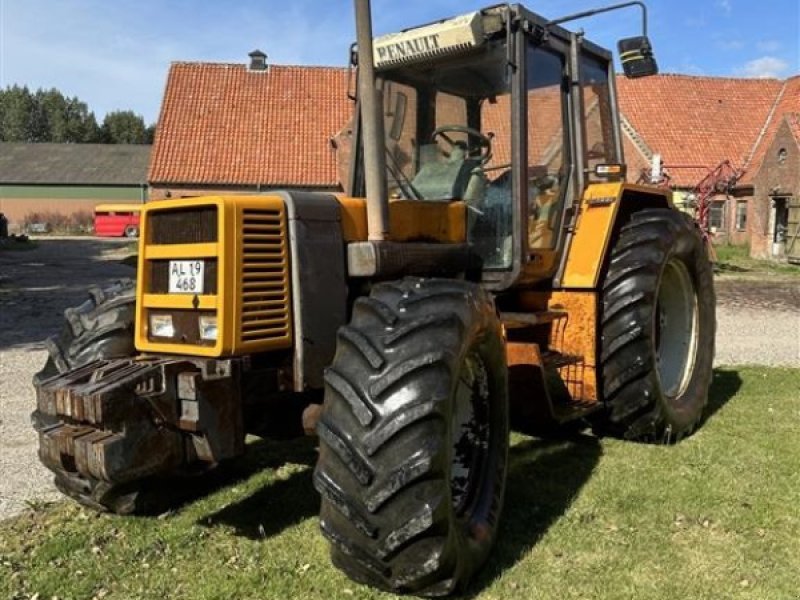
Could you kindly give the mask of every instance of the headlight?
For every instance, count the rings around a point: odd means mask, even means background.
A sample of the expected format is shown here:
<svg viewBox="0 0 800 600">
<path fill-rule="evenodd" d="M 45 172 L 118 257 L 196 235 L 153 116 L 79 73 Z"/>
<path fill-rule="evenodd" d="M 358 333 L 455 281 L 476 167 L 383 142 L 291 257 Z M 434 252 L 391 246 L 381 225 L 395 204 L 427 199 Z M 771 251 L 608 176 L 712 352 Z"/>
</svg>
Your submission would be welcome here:
<svg viewBox="0 0 800 600">
<path fill-rule="evenodd" d="M 175 329 L 173 323 L 172 315 L 168 314 L 160 314 L 154 313 L 149 315 L 150 335 L 154 337 L 171 338 L 175 336 Z"/>
<path fill-rule="evenodd" d="M 213 341 L 217 340 L 218 333 L 217 320 L 217 315 L 201 315 L 199 318 L 199 322 L 200 338 L 203 340 L 208 340 Z"/>
</svg>

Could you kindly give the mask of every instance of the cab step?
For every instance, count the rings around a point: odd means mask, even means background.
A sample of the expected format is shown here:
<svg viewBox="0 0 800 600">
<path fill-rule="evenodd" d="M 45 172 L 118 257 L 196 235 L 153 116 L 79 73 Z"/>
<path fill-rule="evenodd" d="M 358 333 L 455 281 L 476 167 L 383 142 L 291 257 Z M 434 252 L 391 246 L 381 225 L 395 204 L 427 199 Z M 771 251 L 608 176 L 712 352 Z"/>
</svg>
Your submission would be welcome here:
<svg viewBox="0 0 800 600">
<path fill-rule="evenodd" d="M 542 363 L 545 368 L 551 368 L 555 369 L 578 364 L 583 362 L 583 356 L 565 354 L 555 351 L 546 351 L 541 354 Z"/>
<path fill-rule="evenodd" d="M 547 324 L 566 317 L 568 313 L 565 311 L 543 311 L 539 312 L 500 312 L 500 320 L 507 329 L 515 329 L 531 327 Z"/>
</svg>

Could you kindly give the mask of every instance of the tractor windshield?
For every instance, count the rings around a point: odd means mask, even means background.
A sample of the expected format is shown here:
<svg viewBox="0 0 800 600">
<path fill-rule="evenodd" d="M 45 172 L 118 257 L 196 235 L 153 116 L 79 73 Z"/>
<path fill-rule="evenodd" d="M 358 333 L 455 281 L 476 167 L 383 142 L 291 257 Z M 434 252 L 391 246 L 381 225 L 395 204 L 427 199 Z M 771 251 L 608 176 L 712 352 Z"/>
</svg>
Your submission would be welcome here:
<svg viewBox="0 0 800 600">
<path fill-rule="evenodd" d="M 387 142 L 386 155 L 388 185 L 390 198 L 445 202 L 460 200 L 468 205 L 468 238 L 476 252 L 482 257 L 484 269 L 506 269 L 511 263 L 512 179 L 510 121 L 510 86 L 504 46 L 486 48 L 480 55 L 429 64 L 403 67 L 385 73 L 382 81 Z"/>
</svg>

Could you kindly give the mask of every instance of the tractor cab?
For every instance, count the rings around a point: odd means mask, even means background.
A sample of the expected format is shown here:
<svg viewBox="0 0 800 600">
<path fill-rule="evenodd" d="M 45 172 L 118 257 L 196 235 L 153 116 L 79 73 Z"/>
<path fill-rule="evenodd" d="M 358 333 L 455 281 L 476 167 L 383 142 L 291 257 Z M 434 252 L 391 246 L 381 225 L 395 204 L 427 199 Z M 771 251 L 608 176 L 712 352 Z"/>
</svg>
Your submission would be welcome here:
<svg viewBox="0 0 800 600">
<path fill-rule="evenodd" d="M 520 283 L 554 278 L 563 266 L 562 255 L 579 201 L 588 182 L 624 179 L 623 158 L 615 96 L 612 53 L 518 6 L 501 5 L 374 39 L 373 51 L 376 80 L 384 117 L 385 161 L 388 199 L 465 203 L 467 214 L 467 240 L 480 265 L 481 280 L 491 288 L 504 289 Z M 355 160 L 352 195 L 365 196 L 363 176 Z M 627 47 L 634 54 L 636 46 L 629 39 Z"/>
</svg>

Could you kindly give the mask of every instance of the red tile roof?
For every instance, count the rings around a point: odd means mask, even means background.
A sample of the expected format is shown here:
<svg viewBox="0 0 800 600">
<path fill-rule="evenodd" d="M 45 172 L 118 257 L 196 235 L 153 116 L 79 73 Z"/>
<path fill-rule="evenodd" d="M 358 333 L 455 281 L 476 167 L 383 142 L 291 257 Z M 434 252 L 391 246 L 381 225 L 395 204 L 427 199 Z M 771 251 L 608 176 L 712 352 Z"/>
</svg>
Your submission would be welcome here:
<svg viewBox="0 0 800 600">
<path fill-rule="evenodd" d="M 800 145 L 800 112 L 796 112 L 791 114 L 786 117 L 793 135 L 798 143 Z"/>
<path fill-rule="evenodd" d="M 772 79 L 742 79 L 673 75 L 660 75 L 651 77 L 630 80 L 623 77 L 618 78 L 620 111 L 653 152 L 661 155 L 675 185 L 682 186 L 693 185 L 711 169 L 727 158 L 737 167 L 758 164 L 750 160 L 753 149 L 771 114 L 779 93 L 784 87 L 784 82 Z M 678 168 L 686 166 L 700 168 Z"/>
<path fill-rule="evenodd" d="M 755 176 L 764 159 L 765 154 L 778 130 L 781 123 L 794 112 L 800 111 L 800 76 L 795 76 L 785 81 L 775 100 L 770 118 L 764 125 L 762 133 L 754 143 L 752 155 L 746 167 L 747 171 L 744 178 L 744 182 L 751 182 Z"/>
<path fill-rule="evenodd" d="M 336 153 L 329 141 L 349 123 L 353 106 L 346 98 L 347 71 L 339 68 L 271 65 L 266 72 L 250 71 L 243 65 L 196 63 L 175 63 L 170 70 L 150 166 L 149 181 L 153 184 L 236 185 L 331 187 L 340 184 Z M 753 178 L 780 123 L 787 117 L 800 141 L 800 75 L 784 81 L 772 79 L 741 79 L 667 74 L 634 80 L 618 77 L 619 102 L 623 122 L 625 151 L 631 180 L 635 181 L 641 168 L 648 165 L 652 153 L 660 153 L 675 186 L 691 187 L 724 159 L 746 169 L 745 182 Z M 488 110 L 486 126 L 496 132 L 496 161 L 504 158 L 504 133 L 497 118 L 508 111 L 500 102 Z M 548 140 L 554 132 L 540 132 Z"/>
<path fill-rule="evenodd" d="M 243 185 L 333 187 L 339 184 L 335 153 L 329 140 L 347 121 L 353 108 L 346 94 L 347 70 L 339 68 L 271 65 L 267 71 L 250 71 L 243 64 L 173 63 L 169 73 L 149 170 L 150 184 Z"/>
</svg>

